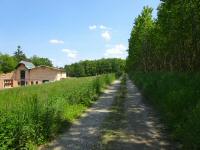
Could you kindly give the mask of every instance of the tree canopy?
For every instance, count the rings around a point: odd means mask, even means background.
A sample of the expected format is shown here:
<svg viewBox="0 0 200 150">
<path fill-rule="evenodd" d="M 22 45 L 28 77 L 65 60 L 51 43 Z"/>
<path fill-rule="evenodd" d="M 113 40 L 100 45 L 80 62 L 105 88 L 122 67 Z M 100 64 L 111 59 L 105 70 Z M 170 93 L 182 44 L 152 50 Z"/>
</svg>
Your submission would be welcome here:
<svg viewBox="0 0 200 150">
<path fill-rule="evenodd" d="M 101 74 L 112 73 L 116 73 L 119 75 L 124 71 L 125 67 L 125 60 L 115 58 L 113 59 L 108 59 L 92 60 L 88 61 L 90 60 L 83 61 L 69 65 L 66 65 L 65 67 L 66 73 L 67 71 L 68 76 L 75 77 L 93 76 Z"/>
<path fill-rule="evenodd" d="M 14 56 L 17 62 L 19 62 L 23 60 L 27 60 L 27 58 L 24 52 L 22 51 L 21 46 L 17 46 L 17 50 L 14 52 Z"/>
<path fill-rule="evenodd" d="M 52 61 L 47 58 L 43 58 L 35 55 L 34 56 L 30 58 L 30 60 L 35 66 L 39 66 L 43 65 L 52 67 L 53 66 Z"/>
<path fill-rule="evenodd" d="M 17 63 L 14 57 L 12 56 L 10 56 L 6 54 L 1 54 L 0 52 L 0 72 L 7 73 L 13 71 L 16 66 Z"/>
<path fill-rule="evenodd" d="M 52 67 L 53 66 L 52 61 L 47 58 L 43 58 L 35 55 L 33 57 L 29 58 L 26 55 L 21 48 L 21 46 L 18 46 L 16 51 L 13 53 L 13 57 L 12 55 L 5 54 L 1 54 L 0 52 L 0 73 L 7 73 L 13 71 L 17 65 L 21 60 L 28 61 L 32 62 L 35 66 L 38 66 L 43 65 Z"/>
<path fill-rule="evenodd" d="M 158 8 L 158 15 L 157 19 L 152 19 L 152 8 L 148 7 L 144 7 L 142 13 L 136 18 L 131 34 L 129 41 L 129 55 L 127 61 L 127 69 L 130 71 L 135 71 L 137 70 L 149 72 L 150 71 L 171 71 L 190 72 L 199 70 L 200 62 L 199 55 L 200 57 L 200 14 L 199 7 L 200 9 L 200 4 L 198 0 L 189 1 L 175 0 L 177 1 L 167 0 L 162 0 L 162 2 Z"/>
</svg>

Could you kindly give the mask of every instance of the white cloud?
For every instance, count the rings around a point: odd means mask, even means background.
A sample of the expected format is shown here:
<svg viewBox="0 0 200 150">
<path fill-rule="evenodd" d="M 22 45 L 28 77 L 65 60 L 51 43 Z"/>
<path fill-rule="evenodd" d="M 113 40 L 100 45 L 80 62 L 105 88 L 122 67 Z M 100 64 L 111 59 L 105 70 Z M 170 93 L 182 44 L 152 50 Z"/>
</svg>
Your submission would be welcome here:
<svg viewBox="0 0 200 150">
<path fill-rule="evenodd" d="M 99 25 L 101 26 L 98 28 L 103 29 L 107 29 L 107 27 L 103 25 Z"/>
<path fill-rule="evenodd" d="M 105 57 L 108 58 L 126 58 L 127 56 L 128 55 L 126 49 L 127 51 L 127 47 L 126 46 L 122 44 L 117 44 L 119 45 L 116 45 L 112 48 L 107 49 L 104 54 Z"/>
<path fill-rule="evenodd" d="M 111 39 L 111 35 L 108 31 L 104 31 L 101 35 L 104 40 L 106 41 L 110 41 Z"/>
<path fill-rule="evenodd" d="M 102 25 L 100 25 L 99 28 L 103 30 L 111 30 L 112 28 Z"/>
<path fill-rule="evenodd" d="M 101 29 L 102 30 L 111 30 L 113 29 L 104 25 L 98 25 L 100 26 L 96 25 L 90 25 L 89 28 L 91 30 Z"/>
<path fill-rule="evenodd" d="M 66 56 L 71 59 L 76 59 L 78 55 L 78 52 L 75 50 L 65 49 L 61 50 L 68 55 Z"/>
<path fill-rule="evenodd" d="M 51 44 L 64 44 L 64 41 L 62 40 L 53 39 L 48 42 Z"/>
<path fill-rule="evenodd" d="M 93 30 L 97 29 L 97 26 L 96 25 L 93 25 L 89 26 L 90 31 L 91 30 Z"/>
</svg>

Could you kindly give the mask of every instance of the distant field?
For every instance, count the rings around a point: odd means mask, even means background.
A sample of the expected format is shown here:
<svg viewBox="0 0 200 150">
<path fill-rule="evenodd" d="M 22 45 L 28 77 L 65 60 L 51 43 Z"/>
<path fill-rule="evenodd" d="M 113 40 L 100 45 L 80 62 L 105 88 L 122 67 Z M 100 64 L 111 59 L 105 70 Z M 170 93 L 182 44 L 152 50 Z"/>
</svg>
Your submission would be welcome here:
<svg viewBox="0 0 200 150">
<path fill-rule="evenodd" d="M 98 96 L 101 92 L 102 88 L 111 83 L 115 78 L 115 74 L 110 74 L 108 75 L 103 75 L 96 77 L 75 78 L 67 79 L 62 81 L 40 85 L 12 89 L 0 91 L 0 145 L 1 149 L 20 149 L 25 148 L 33 149 L 35 145 L 42 144 L 54 136 L 62 129 L 63 125 L 67 126 L 85 110 L 92 102 L 96 100 Z"/>
</svg>

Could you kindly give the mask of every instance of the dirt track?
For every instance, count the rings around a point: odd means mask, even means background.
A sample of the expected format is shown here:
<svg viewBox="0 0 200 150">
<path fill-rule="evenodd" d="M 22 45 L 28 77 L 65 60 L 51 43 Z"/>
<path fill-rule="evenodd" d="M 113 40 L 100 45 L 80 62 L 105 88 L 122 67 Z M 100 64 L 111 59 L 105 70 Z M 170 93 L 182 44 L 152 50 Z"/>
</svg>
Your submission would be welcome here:
<svg viewBox="0 0 200 150">
<path fill-rule="evenodd" d="M 156 150 L 175 149 L 172 144 L 168 141 L 168 137 L 165 133 L 164 127 L 160 122 L 157 115 L 149 105 L 144 102 L 140 92 L 132 82 L 129 79 L 126 84 L 127 88 L 127 95 L 124 102 L 123 106 L 124 110 L 124 119 L 119 121 L 125 122 L 120 130 L 114 133 L 115 138 L 102 147 L 100 139 L 101 139 L 101 126 L 104 122 L 106 118 L 110 114 L 112 110 L 110 109 L 115 99 L 116 93 L 120 86 L 120 82 L 116 81 L 99 99 L 79 120 L 74 123 L 68 132 L 62 135 L 57 139 L 50 143 L 47 149 L 52 150 L 96 150 L 101 149 L 126 150 Z"/>
<path fill-rule="evenodd" d="M 104 143 L 103 149 L 110 150 L 168 150 L 177 149 L 169 142 L 168 137 L 168 135 L 166 134 L 164 126 L 161 124 L 158 116 L 153 109 L 149 105 L 145 103 L 141 94 L 135 85 L 129 80 L 128 80 L 126 84 L 127 88 L 127 94 L 123 104 L 123 106 L 119 106 L 117 107 L 121 107 L 125 110 L 124 111 L 119 112 L 118 116 L 122 112 L 124 114 L 120 121 L 116 120 L 119 122 L 119 126 L 117 128 L 116 126 L 112 127 L 112 124 L 108 124 L 109 128 L 108 132 L 104 135 L 106 140 L 106 144 Z M 111 118 L 110 122 L 113 122 Z M 112 119 L 118 118 L 116 117 Z"/>
<path fill-rule="evenodd" d="M 117 92 L 120 85 L 120 81 L 115 81 L 115 83 L 111 86 L 105 92 L 93 106 L 87 110 L 85 114 L 83 114 L 81 118 L 74 123 L 68 132 L 62 135 L 57 139 L 48 145 L 48 148 L 44 148 L 42 149 L 55 150 L 88 150 L 95 149 L 97 142 L 98 144 L 99 136 L 99 130 L 98 130 L 105 118 L 109 113 L 109 109 L 113 102 L 116 92 Z"/>
</svg>

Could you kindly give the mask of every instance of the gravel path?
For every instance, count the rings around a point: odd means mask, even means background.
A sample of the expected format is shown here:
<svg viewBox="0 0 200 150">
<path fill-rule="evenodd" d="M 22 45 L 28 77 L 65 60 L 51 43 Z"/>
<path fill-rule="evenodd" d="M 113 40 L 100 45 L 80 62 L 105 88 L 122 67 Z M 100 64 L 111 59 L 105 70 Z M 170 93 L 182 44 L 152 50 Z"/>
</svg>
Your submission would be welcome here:
<svg viewBox="0 0 200 150">
<path fill-rule="evenodd" d="M 116 81 L 112 86 L 110 86 L 94 105 L 86 111 L 86 113 L 82 115 L 82 117 L 74 123 L 67 133 L 66 133 L 62 135 L 57 139 L 52 142 L 52 143 L 48 144 L 48 148 L 44 149 L 51 150 L 88 150 L 95 149 L 95 145 L 97 145 L 99 137 L 99 130 L 98 130 L 105 118 L 109 113 L 109 109 L 111 106 L 113 102 L 115 95 L 117 91 L 120 86 L 120 81 Z"/>
<path fill-rule="evenodd" d="M 120 81 L 117 81 L 107 90 L 105 92 L 93 106 L 87 110 L 85 114 L 83 114 L 81 118 L 74 123 L 67 133 L 62 135 L 47 146 L 49 147 L 44 150 L 97 150 L 101 149 L 112 150 L 170 150 L 177 149 L 168 139 L 168 135 L 166 134 L 164 126 L 160 122 L 159 117 L 151 107 L 143 101 L 143 97 L 137 88 L 132 82 L 133 81 L 127 80 L 127 94 L 124 105 L 120 106 L 125 110 L 123 114 L 125 114 L 123 119 L 119 121 L 119 130 L 113 130 L 113 135 L 111 134 L 114 138 L 103 147 L 102 147 L 100 138 L 101 136 L 101 126 L 105 121 L 106 117 L 112 112 L 111 107 L 114 100 L 116 94 L 120 86 Z M 122 123 L 124 127 L 121 127 L 120 123 Z"/>
<path fill-rule="evenodd" d="M 120 139 L 118 141 L 119 147 L 116 149 L 125 150 L 157 150 L 174 149 L 170 142 L 168 142 L 167 134 L 165 134 L 165 129 L 163 125 L 160 122 L 157 115 L 149 105 L 144 102 L 140 92 L 138 90 L 136 86 L 129 80 L 127 82 L 127 98 L 125 103 L 126 117 L 127 127 L 123 130 L 123 134 L 124 136 Z"/>
</svg>

